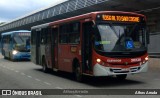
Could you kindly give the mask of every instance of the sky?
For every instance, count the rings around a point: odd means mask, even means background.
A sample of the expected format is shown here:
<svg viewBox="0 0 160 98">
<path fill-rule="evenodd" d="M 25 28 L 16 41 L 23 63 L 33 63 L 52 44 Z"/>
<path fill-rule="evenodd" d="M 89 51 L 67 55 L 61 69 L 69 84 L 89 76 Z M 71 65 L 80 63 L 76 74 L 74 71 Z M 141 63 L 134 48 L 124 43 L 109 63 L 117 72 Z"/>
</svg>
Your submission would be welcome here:
<svg viewBox="0 0 160 98">
<path fill-rule="evenodd" d="M 23 16 L 36 10 L 38 10 L 42 8 L 46 8 L 45 7 L 53 5 L 58 3 L 61 2 L 66 1 L 64 0 L 0 0 L 0 22 L 8 22 L 17 18 Z"/>
</svg>

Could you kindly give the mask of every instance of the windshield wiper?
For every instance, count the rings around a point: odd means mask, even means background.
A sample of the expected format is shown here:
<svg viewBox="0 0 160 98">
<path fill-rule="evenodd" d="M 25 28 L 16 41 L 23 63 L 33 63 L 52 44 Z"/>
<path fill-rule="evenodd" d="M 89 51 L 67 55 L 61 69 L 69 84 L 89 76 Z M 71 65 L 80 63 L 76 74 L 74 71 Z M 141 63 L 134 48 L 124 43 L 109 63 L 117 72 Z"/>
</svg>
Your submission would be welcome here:
<svg viewBox="0 0 160 98">
<path fill-rule="evenodd" d="M 131 31 L 128 32 L 130 32 L 129 37 L 131 35 L 137 26 L 138 24 L 137 23 L 132 27 Z"/>
<path fill-rule="evenodd" d="M 115 34 L 118 38 L 120 37 L 113 26 L 112 27 L 112 23 L 109 23 L 109 25 Z"/>
<path fill-rule="evenodd" d="M 23 42 L 25 41 L 23 39 L 20 35 L 19 37 L 22 41 Z"/>
</svg>

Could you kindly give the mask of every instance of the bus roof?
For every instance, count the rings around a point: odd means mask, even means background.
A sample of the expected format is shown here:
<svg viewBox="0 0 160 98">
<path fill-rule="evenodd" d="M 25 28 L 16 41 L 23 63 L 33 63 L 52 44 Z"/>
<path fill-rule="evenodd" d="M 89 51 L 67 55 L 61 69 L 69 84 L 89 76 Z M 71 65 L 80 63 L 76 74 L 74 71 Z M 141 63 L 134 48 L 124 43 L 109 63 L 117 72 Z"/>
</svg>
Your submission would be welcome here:
<svg viewBox="0 0 160 98">
<path fill-rule="evenodd" d="M 28 33 L 32 31 L 24 30 L 17 30 L 19 31 L 15 31 L 5 32 L 1 34 L 2 36 L 5 35 L 9 35 L 15 33 L 24 32 L 22 33 L 28 32 Z"/>
<path fill-rule="evenodd" d="M 95 12 L 92 12 L 85 14 L 80 15 L 72 17 L 59 20 L 47 23 L 35 26 L 34 26 L 30 29 L 44 28 L 49 26 L 50 25 L 55 25 L 61 23 L 72 21 L 77 20 L 84 18 L 84 19 L 87 18 L 94 16 L 92 15 L 102 14 L 100 13 L 114 14 L 126 14 L 135 15 L 147 18 L 144 16 L 144 15 L 133 12 L 129 12 L 119 11 L 99 11 Z"/>
</svg>

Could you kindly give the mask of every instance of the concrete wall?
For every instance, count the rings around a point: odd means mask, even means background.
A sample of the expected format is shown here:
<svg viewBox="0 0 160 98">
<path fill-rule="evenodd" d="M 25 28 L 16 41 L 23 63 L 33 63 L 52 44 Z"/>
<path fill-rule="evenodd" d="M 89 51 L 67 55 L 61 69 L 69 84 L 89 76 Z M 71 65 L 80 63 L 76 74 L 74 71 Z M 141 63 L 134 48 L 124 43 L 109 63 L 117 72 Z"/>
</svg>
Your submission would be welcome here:
<svg viewBox="0 0 160 98">
<path fill-rule="evenodd" d="M 156 13 L 160 11 L 160 10 L 156 10 L 149 12 L 145 13 L 145 14 L 147 17 L 147 25 L 148 29 L 151 34 L 150 35 L 150 43 L 148 49 L 149 47 L 149 53 L 153 53 L 156 52 L 160 53 L 160 16 L 159 18 L 160 14 L 160 13 Z"/>
<path fill-rule="evenodd" d="M 150 35 L 150 43 L 148 49 L 149 49 L 149 53 L 152 52 L 150 53 L 155 52 L 156 52 L 160 53 L 160 32 L 153 34 Z"/>
</svg>

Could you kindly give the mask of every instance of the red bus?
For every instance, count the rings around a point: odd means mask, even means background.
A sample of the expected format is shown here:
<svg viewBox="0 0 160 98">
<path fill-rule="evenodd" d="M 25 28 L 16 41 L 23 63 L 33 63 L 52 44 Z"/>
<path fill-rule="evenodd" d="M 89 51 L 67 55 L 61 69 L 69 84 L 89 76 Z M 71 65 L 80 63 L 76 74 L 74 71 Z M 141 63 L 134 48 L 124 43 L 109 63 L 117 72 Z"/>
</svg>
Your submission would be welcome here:
<svg viewBox="0 0 160 98">
<path fill-rule="evenodd" d="M 115 76 L 119 79 L 125 79 L 128 74 L 134 74 L 144 72 L 146 72 L 148 68 L 148 59 L 147 46 L 149 42 L 149 35 L 146 30 L 146 16 L 139 14 L 130 12 L 112 11 L 101 11 L 97 12 L 93 12 L 77 16 L 48 23 L 32 27 L 31 38 L 31 52 L 32 56 L 31 57 L 32 62 L 38 65 L 42 65 L 44 73 L 49 69 L 56 71 L 62 71 L 74 73 L 76 80 L 80 81 L 83 79 L 83 75 L 98 76 Z"/>
</svg>

